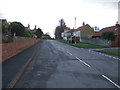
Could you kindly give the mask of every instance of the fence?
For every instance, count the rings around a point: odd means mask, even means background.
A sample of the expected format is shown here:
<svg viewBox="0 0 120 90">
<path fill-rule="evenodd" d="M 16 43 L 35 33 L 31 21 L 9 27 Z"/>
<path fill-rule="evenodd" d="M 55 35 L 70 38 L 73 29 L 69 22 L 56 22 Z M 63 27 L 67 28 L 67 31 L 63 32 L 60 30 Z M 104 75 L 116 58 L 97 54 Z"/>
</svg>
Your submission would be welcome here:
<svg viewBox="0 0 120 90">
<path fill-rule="evenodd" d="M 0 60 L 0 61 L 4 61 L 9 58 L 15 55 L 20 52 L 24 49 L 31 46 L 40 41 L 40 39 L 31 38 L 23 37 L 14 37 L 13 42 L 6 43 L 0 44 L 0 47 L 2 44 L 2 60 Z"/>
</svg>

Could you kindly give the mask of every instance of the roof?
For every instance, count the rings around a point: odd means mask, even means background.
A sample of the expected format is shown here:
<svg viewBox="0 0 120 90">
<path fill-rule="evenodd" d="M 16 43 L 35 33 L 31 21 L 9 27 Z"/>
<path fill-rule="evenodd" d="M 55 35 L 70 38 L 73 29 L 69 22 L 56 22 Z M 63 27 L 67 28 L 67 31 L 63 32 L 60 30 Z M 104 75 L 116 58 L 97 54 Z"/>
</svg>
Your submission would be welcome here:
<svg viewBox="0 0 120 90">
<path fill-rule="evenodd" d="M 67 31 L 66 32 L 66 33 L 70 33 L 78 30 L 76 29 L 72 29 Z"/>
<path fill-rule="evenodd" d="M 84 30 L 88 27 L 90 27 L 87 23 L 86 25 L 76 28 L 78 29 L 73 29 L 65 31 L 66 33 L 70 33 L 76 31 Z"/>
<path fill-rule="evenodd" d="M 96 32 L 92 35 L 95 36 L 101 36 L 103 32 L 106 32 L 111 31 L 115 33 L 115 35 L 116 35 L 120 34 L 120 25 L 116 25 L 116 26 L 107 27 L 102 29 L 98 32 Z"/>
<path fill-rule="evenodd" d="M 87 24 L 83 26 L 77 28 L 77 30 L 85 30 L 87 26 L 88 27 L 91 27 Z"/>
<path fill-rule="evenodd" d="M 99 36 L 99 32 L 94 32 L 93 36 Z"/>
</svg>

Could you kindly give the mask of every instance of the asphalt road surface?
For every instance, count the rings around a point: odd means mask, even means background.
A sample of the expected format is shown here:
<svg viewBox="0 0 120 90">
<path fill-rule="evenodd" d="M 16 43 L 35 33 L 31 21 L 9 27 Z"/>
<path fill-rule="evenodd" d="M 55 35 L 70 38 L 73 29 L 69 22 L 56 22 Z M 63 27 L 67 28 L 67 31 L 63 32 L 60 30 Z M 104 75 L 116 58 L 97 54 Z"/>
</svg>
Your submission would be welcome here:
<svg viewBox="0 0 120 90">
<path fill-rule="evenodd" d="M 30 50 L 29 51 L 30 53 L 33 52 L 33 49 L 36 50 L 36 52 L 35 56 L 32 60 L 32 61 L 29 65 L 25 70 L 25 71 L 15 86 L 15 88 L 120 88 L 119 75 L 120 75 L 118 71 L 120 58 L 101 54 L 91 50 L 87 49 L 78 48 L 61 43 L 55 40 L 45 40 L 35 45 L 37 46 L 33 46 L 34 48 Z M 27 52 L 23 52 L 25 56 L 28 52 L 27 50 Z M 21 58 L 19 57 L 18 57 L 19 59 Z"/>
</svg>

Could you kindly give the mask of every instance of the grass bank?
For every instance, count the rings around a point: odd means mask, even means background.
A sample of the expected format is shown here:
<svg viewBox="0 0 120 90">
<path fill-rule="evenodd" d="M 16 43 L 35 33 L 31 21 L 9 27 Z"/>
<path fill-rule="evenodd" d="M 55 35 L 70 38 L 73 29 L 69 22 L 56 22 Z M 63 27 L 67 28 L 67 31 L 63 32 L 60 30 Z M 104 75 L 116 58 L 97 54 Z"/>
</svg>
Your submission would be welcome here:
<svg viewBox="0 0 120 90">
<path fill-rule="evenodd" d="M 106 48 L 104 46 L 92 45 L 93 44 L 80 43 L 75 43 L 77 44 L 73 43 L 69 43 L 68 41 L 64 40 L 57 40 L 63 43 L 65 43 L 76 47 L 83 48 Z"/>
<path fill-rule="evenodd" d="M 105 50 L 100 50 L 100 52 L 111 53 L 109 54 L 119 55 L 120 57 L 120 49 L 103 49 Z"/>
</svg>

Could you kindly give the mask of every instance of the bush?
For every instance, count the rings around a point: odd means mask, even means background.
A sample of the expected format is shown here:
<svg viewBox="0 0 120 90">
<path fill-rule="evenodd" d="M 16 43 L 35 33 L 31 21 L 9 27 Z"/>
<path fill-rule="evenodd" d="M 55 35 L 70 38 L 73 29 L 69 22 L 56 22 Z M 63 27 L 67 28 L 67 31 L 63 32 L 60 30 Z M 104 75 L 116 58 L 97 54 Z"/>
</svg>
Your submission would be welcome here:
<svg viewBox="0 0 120 90">
<path fill-rule="evenodd" d="M 111 40 L 115 40 L 115 36 L 114 32 L 110 31 L 106 32 L 103 32 L 102 35 L 103 40 L 104 39 Z"/>
</svg>

